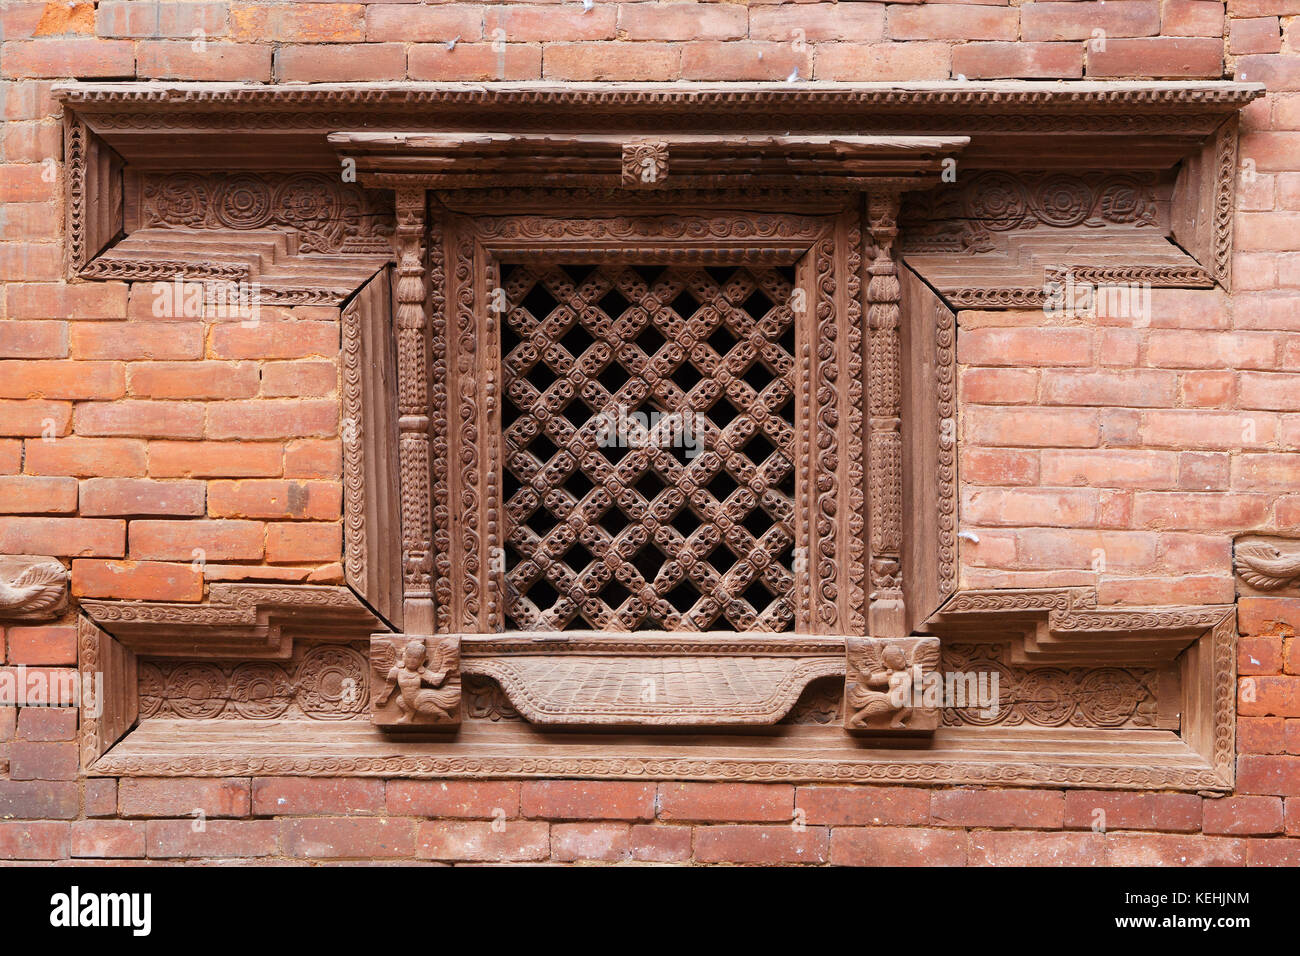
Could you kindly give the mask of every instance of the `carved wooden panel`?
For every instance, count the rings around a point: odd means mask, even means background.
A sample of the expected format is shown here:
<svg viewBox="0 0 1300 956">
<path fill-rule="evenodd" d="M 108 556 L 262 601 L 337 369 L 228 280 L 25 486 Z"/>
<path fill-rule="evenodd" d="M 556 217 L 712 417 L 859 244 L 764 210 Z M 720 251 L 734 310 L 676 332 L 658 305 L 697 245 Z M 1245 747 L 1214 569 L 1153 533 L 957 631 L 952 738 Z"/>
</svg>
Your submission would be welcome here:
<svg viewBox="0 0 1300 956">
<path fill-rule="evenodd" d="M 404 635 L 377 634 L 372 636 L 370 650 L 372 721 L 376 727 L 393 730 L 444 728 L 450 729 L 461 722 L 461 677 L 459 643 L 454 637 L 432 638 L 409 637 Z"/>
<path fill-rule="evenodd" d="M 68 604 L 68 571 L 56 558 L 21 555 L 0 555 L 0 621 L 15 620 L 50 619 L 58 616 Z"/>
<path fill-rule="evenodd" d="M 846 647 L 848 664 L 844 692 L 844 727 L 856 733 L 887 734 L 929 732 L 937 728 L 941 719 L 941 698 L 935 696 L 933 686 L 936 682 L 942 687 L 942 676 L 937 673 L 940 666 L 940 641 L 933 637 L 891 639 L 848 638 Z"/>
<path fill-rule="evenodd" d="M 797 388 L 793 269 L 516 266 L 502 267 L 505 508 L 506 624 L 522 631 L 585 627 L 602 630 L 792 630 L 794 622 L 794 395 Z"/>
<path fill-rule="evenodd" d="M 1239 590 L 1243 593 L 1291 597 L 1300 595 L 1300 541 L 1284 537 L 1261 535 L 1244 535 L 1234 541 L 1234 561 Z"/>
</svg>

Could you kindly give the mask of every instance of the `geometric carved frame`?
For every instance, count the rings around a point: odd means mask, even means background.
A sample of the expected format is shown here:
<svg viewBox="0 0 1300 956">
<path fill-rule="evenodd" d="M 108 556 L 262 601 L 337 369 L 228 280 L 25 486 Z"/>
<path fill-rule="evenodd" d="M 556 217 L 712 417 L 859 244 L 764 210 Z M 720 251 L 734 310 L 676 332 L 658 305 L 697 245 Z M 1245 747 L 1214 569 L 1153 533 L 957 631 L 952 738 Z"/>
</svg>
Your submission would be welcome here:
<svg viewBox="0 0 1300 956">
<path fill-rule="evenodd" d="M 1038 592 L 1000 592 L 992 597 L 958 591 L 925 625 L 912 614 L 907 630 L 922 628 L 941 635 L 1001 631 L 1008 623 L 1037 635 L 1024 641 L 1024 654 L 1091 654 L 1109 643 L 1138 646 L 1142 634 L 1151 635 L 1151 653 L 1178 660 L 1183 671 L 1181 743 L 1175 747 L 1166 731 L 1158 743 L 1154 732 L 1116 732 L 1116 740 L 1136 740 L 1136 750 L 1126 753 L 1124 745 L 1081 761 L 1071 754 L 1034 757 L 1032 746 L 993 762 L 963 760 L 959 754 L 966 745 L 978 748 L 978 735 L 942 728 L 935 736 L 954 748 L 951 759 L 920 751 L 874 749 L 870 741 L 854 742 L 837 737 L 833 748 L 814 755 L 815 747 L 784 754 L 773 748 L 766 757 L 730 750 L 720 741 L 712 756 L 700 758 L 672 757 L 642 737 L 618 745 L 623 757 L 580 757 L 561 746 L 533 757 L 494 756 L 489 742 L 470 740 L 395 744 L 368 733 L 363 739 L 341 740 L 337 757 L 305 758 L 286 752 L 241 750 L 229 740 L 203 755 L 185 755 L 185 740 L 163 742 L 143 724 L 109 752 L 104 753 L 131 725 L 130 700 L 108 710 L 106 720 L 84 722 L 83 734 L 90 734 L 98 743 L 84 748 L 86 768 L 93 773 L 205 774 L 246 772 L 396 774 L 425 776 L 503 774 L 514 775 L 644 776 L 691 778 L 740 777 L 794 779 L 899 780 L 922 782 L 1015 782 L 1027 785 L 1225 789 L 1232 785 L 1233 661 L 1234 623 L 1230 608 L 1126 609 L 1122 612 L 1098 611 L 1077 595 L 1066 600 L 1080 605 L 1074 613 L 1042 607 Z M 399 191 L 397 226 L 398 265 L 394 283 L 380 264 L 368 260 L 364 293 L 348 298 L 344 313 L 344 418 L 359 421 L 364 437 L 358 452 L 345 462 L 345 483 L 352 486 L 345 512 L 348 581 L 390 623 L 410 633 L 422 633 L 421 608 L 410 616 L 412 590 L 407 588 L 405 609 L 399 599 L 389 559 L 373 551 L 376 541 L 387 539 L 375 529 L 392 529 L 407 515 L 381 514 L 375 508 L 380 502 L 397 503 L 395 469 L 382 464 L 378 451 L 393 444 L 383 436 L 395 435 L 411 449 L 425 423 L 387 409 L 363 369 L 384 365 L 382 353 L 361 353 L 394 323 L 399 347 L 405 331 L 426 334 L 426 306 L 438 307 L 438 296 L 457 288 L 459 261 L 449 258 L 453 272 L 439 289 L 436 259 L 424 259 L 428 223 L 424 188 Z M 1172 143 L 1180 134 L 1176 129 L 1214 130 L 1200 165 L 1213 188 L 1213 202 L 1198 209 L 1189 201 L 1181 225 L 1187 245 L 1209 250 L 1215 279 L 1225 285 L 1230 235 L 1231 179 L 1220 175 L 1235 149 L 1235 125 L 1221 116 L 1250 97 L 1244 85 L 1221 84 L 1209 94 L 1187 90 L 1133 90 L 1120 83 L 1108 91 L 1103 84 L 1080 84 L 1091 88 L 1067 108 L 1079 111 L 1078 125 L 1111 133 L 1139 128 L 1153 109 L 1168 103 Z M 107 142 L 92 144 L 93 132 L 69 113 L 69 150 L 84 157 L 81 170 L 70 170 L 69 235 L 73 270 L 89 279 L 115 277 L 111 256 L 116 241 L 113 220 L 114 179 L 122 164 L 112 130 L 168 126 L 170 105 L 156 113 L 118 125 L 109 114 L 115 93 L 86 92 L 76 87 L 70 98 L 98 113 Z M 135 640 L 125 621 L 136 620 L 150 625 L 138 630 L 147 645 L 182 619 L 165 605 L 136 604 L 125 608 L 84 607 L 93 617 L 106 622 L 103 630 L 84 623 L 82 634 L 83 666 L 112 658 L 119 694 L 130 695 L 131 652 L 122 641 Z M 957 112 L 973 105 L 1002 106 L 1012 111 L 1056 108 L 1043 93 L 998 88 L 976 91 L 970 83 L 963 92 L 904 93 L 897 101 L 905 109 L 920 106 L 930 97 L 939 110 L 908 127 L 905 114 L 893 128 L 953 132 L 992 128 L 989 116 L 957 118 Z M 943 369 L 953 345 L 942 320 L 935 324 L 940 402 L 952 403 L 951 380 L 943 381 Z M 349 109 L 367 97 L 386 103 L 386 91 L 352 94 L 321 91 L 320 102 L 332 109 Z M 365 626 L 365 605 L 340 593 L 334 600 L 350 622 L 340 625 L 340 635 Z M 271 607 L 262 611 L 259 594 L 251 593 L 241 602 L 241 615 L 250 614 L 250 640 L 264 640 L 255 621 L 280 612 Z M 215 95 L 211 104 L 233 105 L 278 95 L 273 91 Z M 1122 102 L 1137 113 L 1120 118 L 1118 110 L 1088 119 L 1093 95 L 1097 104 Z M 842 589 L 836 592 L 837 609 L 851 620 L 868 602 L 846 598 Z M 449 236 L 464 224 L 480 222 L 486 209 L 458 209 Z M 893 227 L 888 216 L 872 216 L 866 231 L 876 232 L 876 242 Z M 890 94 L 854 91 L 844 101 L 885 103 Z M 483 638 L 485 659 L 517 654 L 519 648 L 489 647 L 494 638 Z M 391 489 L 390 493 L 360 500 L 354 489 L 367 486 Z M 881 554 L 876 529 L 864 520 L 861 527 L 875 546 L 869 554 Z M 312 91 L 297 97 L 295 109 L 315 109 Z M 1059 132 L 1077 120 L 1071 115 L 1064 120 L 1053 117 L 1046 125 Z M 940 574 L 939 595 L 952 593 L 953 576 Z M 464 649 L 463 672 L 473 674 L 473 648 Z M 421 109 L 438 102 L 436 94 L 416 94 Z M 852 633 L 857 629 L 834 627 L 821 632 L 824 637 Z M 823 91 L 818 107 L 834 111 L 836 102 Z M 203 91 L 185 93 L 186 102 L 205 103 Z M 435 606 L 430 588 L 428 632 L 433 632 Z M 956 449 L 938 445 L 941 460 L 952 460 Z M 184 261 L 165 264 L 174 274 L 187 272 Z M 109 254 L 99 268 L 90 268 L 99 249 Z M 483 95 L 506 102 L 512 94 L 491 91 Z M 852 536 L 868 561 L 864 534 Z M 952 417 L 948 408 L 935 412 L 936 422 Z M 831 661 L 824 643 L 813 653 Z M 1199 173 L 1195 164 L 1189 164 L 1187 182 Z M 291 604 L 297 599 L 278 592 L 276 599 Z M 874 423 L 867 420 L 856 434 L 867 433 Z M 887 292 L 867 299 L 889 302 Z M 955 474 L 947 475 L 946 486 L 955 485 Z M 368 627 L 382 627 L 380 621 L 371 617 Z M 751 116 L 745 121 L 761 126 L 762 120 Z M 121 93 L 124 105 L 136 94 Z M 331 117 L 335 129 L 347 123 Z M 864 240 L 864 260 L 872 258 Z M 485 236 L 484 254 L 493 240 Z M 955 520 L 944 526 L 951 535 Z M 444 626 L 443 633 L 463 630 Z M 429 555 L 430 572 L 436 555 Z M 348 342 L 357 346 L 349 355 Z M 422 450 L 438 450 L 436 443 Z M 172 739 L 181 728 L 170 729 Z"/>
</svg>

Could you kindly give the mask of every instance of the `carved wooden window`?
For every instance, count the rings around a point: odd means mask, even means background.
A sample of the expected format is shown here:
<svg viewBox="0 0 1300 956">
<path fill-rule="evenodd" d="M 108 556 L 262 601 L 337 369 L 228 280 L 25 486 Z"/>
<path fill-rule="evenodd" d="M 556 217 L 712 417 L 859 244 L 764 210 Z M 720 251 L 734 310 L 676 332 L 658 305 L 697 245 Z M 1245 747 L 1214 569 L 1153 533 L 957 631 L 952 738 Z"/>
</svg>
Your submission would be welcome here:
<svg viewBox="0 0 1300 956">
<path fill-rule="evenodd" d="M 522 775 L 883 781 L 1221 789 L 1232 786 L 1233 626 L 1231 607 L 1101 608 L 1090 587 L 988 591 L 960 587 L 955 309 L 1040 306 L 1045 269 L 1065 264 L 1078 276 L 1191 287 L 1228 286 L 1236 108 L 1261 92 L 1247 84 L 963 84 L 933 87 L 536 89 L 335 85 L 295 89 L 115 84 L 67 87 L 68 268 L 73 281 L 254 277 L 266 303 L 334 305 L 340 310 L 342 418 L 359 440 L 344 442 L 346 587 L 211 582 L 201 604 L 82 600 L 81 667 L 106 673 L 106 712 L 81 724 L 87 773 Z M 981 670 L 1001 674 L 1005 705 L 990 718 L 949 707 L 884 707 L 880 673 Z M 551 730 L 622 727 L 617 747 Z M 1042 136 L 1075 168 L 1042 170 Z M 694 727 L 700 743 L 688 753 L 661 726 Z M 343 185 L 321 172 L 353 159 L 360 181 Z M 659 441 L 638 441 L 642 415 L 658 414 Z M 964 172 L 951 188 L 939 177 L 959 159 Z M 764 737 L 720 734 L 735 726 L 766 728 Z"/>
</svg>

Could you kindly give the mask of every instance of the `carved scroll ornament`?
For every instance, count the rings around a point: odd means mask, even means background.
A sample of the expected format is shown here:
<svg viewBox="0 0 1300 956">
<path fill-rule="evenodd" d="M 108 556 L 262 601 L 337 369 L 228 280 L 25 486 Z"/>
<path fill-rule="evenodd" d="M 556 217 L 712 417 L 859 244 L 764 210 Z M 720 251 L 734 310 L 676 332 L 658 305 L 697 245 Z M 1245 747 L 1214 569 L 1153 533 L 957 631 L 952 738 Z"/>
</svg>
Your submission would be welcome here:
<svg viewBox="0 0 1300 956">
<path fill-rule="evenodd" d="M 67 606 L 68 572 L 59 561 L 51 557 L 11 556 L 0 556 L 0 621 L 7 620 L 47 619 L 55 617 Z"/>
</svg>

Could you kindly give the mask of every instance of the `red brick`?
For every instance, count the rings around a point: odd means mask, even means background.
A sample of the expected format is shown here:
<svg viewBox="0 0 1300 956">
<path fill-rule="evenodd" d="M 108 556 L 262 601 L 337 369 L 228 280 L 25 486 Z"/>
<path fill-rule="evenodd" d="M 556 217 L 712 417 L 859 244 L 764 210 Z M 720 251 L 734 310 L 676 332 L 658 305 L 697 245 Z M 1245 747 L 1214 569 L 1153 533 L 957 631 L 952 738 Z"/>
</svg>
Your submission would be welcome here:
<svg viewBox="0 0 1300 956">
<path fill-rule="evenodd" d="M 336 401 L 306 400 L 259 400 L 243 402 L 213 403 L 208 410 L 207 439 L 246 439 L 250 440 L 317 436 L 326 437 L 338 433 L 339 407 Z"/>
<path fill-rule="evenodd" d="M 333 362 L 304 360 L 267 363 L 261 370 L 261 389 L 264 397 L 313 397 L 329 395 L 335 392 L 338 386 L 338 368 Z"/>
<path fill-rule="evenodd" d="M 493 43 L 458 43 L 450 50 L 445 43 L 432 44 L 413 44 L 408 48 L 407 71 L 410 79 L 443 81 L 537 80 L 542 76 L 542 46 L 538 44 L 506 43 L 498 45 Z M 548 47 L 548 52 L 555 48 L 553 44 Z"/>
<path fill-rule="evenodd" d="M 1247 866 L 1282 866 L 1293 867 L 1300 866 L 1300 839 L 1271 839 L 1269 840 L 1251 840 L 1247 846 Z"/>
<path fill-rule="evenodd" d="M 1101 833 L 1052 833 L 1012 831 L 978 831 L 970 834 L 968 865 L 975 866 L 1095 866 L 1104 865 L 1106 860 L 1106 839 Z"/>
<path fill-rule="evenodd" d="M 15 283 L 7 285 L 4 291 L 6 309 L 4 313 L 12 317 L 38 319 L 75 319 L 83 321 L 93 319 L 121 319 L 126 315 L 128 286 L 120 282 L 89 282 L 70 285 L 61 283 Z"/>
<path fill-rule="evenodd" d="M 72 478 L 13 476 L 1 476 L 0 481 L 0 513 L 21 514 L 70 514 L 77 512 L 77 481 Z"/>
<path fill-rule="evenodd" d="M 102 821 L 74 821 L 71 830 L 71 856 L 86 858 L 144 858 L 146 850 L 146 823 L 139 821 Z"/>
<path fill-rule="evenodd" d="M 1083 489 L 1019 489 L 971 488 L 963 495 L 962 512 L 965 520 L 975 524 L 1003 526 L 1071 526 L 1092 524 L 1096 517 L 1098 505 L 1097 492 Z"/>
<path fill-rule="evenodd" d="M 1031 404 L 1036 399 L 1040 374 L 1034 369 L 985 368 L 968 368 L 963 371 L 960 378 L 960 394 L 962 401 L 974 404 Z"/>
<path fill-rule="evenodd" d="M 546 45 L 542 65 L 544 78 L 560 80 L 632 80 L 655 81 L 678 79 L 681 74 L 681 43 L 641 42 L 596 42 L 550 43 Z"/>
<path fill-rule="evenodd" d="M 129 365 L 129 389 L 132 397 L 162 399 L 227 399 L 250 398 L 257 396 L 261 383 L 257 366 L 250 362 L 140 362 Z"/>
<path fill-rule="evenodd" d="M 117 815 L 117 781 L 112 778 L 98 778 L 90 777 L 83 780 L 84 792 L 84 812 L 87 817 L 112 817 Z"/>
<path fill-rule="evenodd" d="M 818 44 L 814 76 L 818 80 L 841 81 L 885 81 L 900 82 L 933 79 L 945 79 L 950 75 L 951 44 L 936 42 L 913 42 L 899 43 L 888 42 L 884 43 L 840 43 Z"/>
<path fill-rule="evenodd" d="M 362 814 L 383 812 L 385 784 L 382 780 L 347 778 L 322 778 L 288 777 L 284 778 L 258 778 L 253 781 L 252 794 L 252 814 L 259 816 L 346 814 Z"/>
<path fill-rule="evenodd" d="M 591 861 L 615 862 L 629 858 L 631 851 L 629 825 L 624 823 L 562 823 L 553 825 L 551 832 L 551 858 L 562 862 Z"/>
<path fill-rule="evenodd" d="M 626 6 L 596 5 L 588 9 L 570 6 L 547 5 L 534 7 L 526 4 L 487 8 L 480 31 L 477 7 L 458 12 L 471 22 L 465 29 L 436 35 L 412 37 L 399 35 L 391 39 L 450 40 L 458 33 L 466 40 L 479 38 L 502 39 L 508 44 L 522 41 L 594 40 L 615 38 L 616 17 L 624 17 L 623 28 L 632 39 L 638 39 L 627 23 L 632 8 Z"/>
<path fill-rule="evenodd" d="M 78 787 L 75 782 L 33 781 L 21 781 L 0 779 L 0 819 L 75 819 L 79 814 L 79 800 Z M 35 710 L 39 708 L 23 708 L 23 710 Z"/>
<path fill-rule="evenodd" d="M 66 475 L 76 477 L 114 476 L 136 476 L 144 473 L 146 466 L 145 442 L 129 439 L 65 437 L 54 441 L 29 441 L 26 446 L 24 468 L 28 474 L 51 475 Z"/>
<path fill-rule="evenodd" d="M 684 862 L 690 860 L 692 852 L 692 828 L 683 826 L 635 825 L 631 827 L 630 840 L 632 859 L 645 862 Z"/>
<path fill-rule="evenodd" d="M 1231 603 L 1234 592 L 1234 580 L 1230 574 L 1182 575 L 1134 578 L 1117 578 L 1101 581 L 1098 585 L 1097 597 L 1100 604 L 1156 605 L 1161 604 L 1214 604 Z"/>
<path fill-rule="evenodd" d="M 75 415 L 75 430 L 79 435 L 181 439 L 186 438 L 199 438 L 203 436 L 205 413 L 201 405 L 177 402 L 127 400 L 109 403 L 85 403 L 78 405 Z"/>
<path fill-rule="evenodd" d="M 1238 757 L 1237 792 L 1241 794 L 1261 794 L 1291 796 L 1300 796 L 1300 756 L 1280 756 L 1245 754 Z"/>
<path fill-rule="evenodd" d="M 522 784 L 520 805 L 522 816 L 561 819 L 593 820 L 600 819 L 631 820 L 652 820 L 655 815 L 655 785 L 631 782 L 597 781 L 527 781 Z"/>
<path fill-rule="evenodd" d="M 1024 451 L 1004 449 L 971 448 L 962 450 L 961 473 L 964 482 L 975 485 L 1033 485 L 1039 482 L 1039 453 L 1035 451 Z"/>
<path fill-rule="evenodd" d="M 1238 642 L 1238 674 L 1245 675 L 1280 674 L 1282 667 L 1282 641 L 1280 637 L 1241 637 Z"/>
<path fill-rule="evenodd" d="M 1041 454 L 1041 482 L 1046 485 L 1067 485 L 1096 487 L 1173 488 L 1176 484 L 1178 457 L 1174 452 L 1168 452 L 1106 448 L 1093 450 L 1044 450 Z"/>
<path fill-rule="evenodd" d="M 1230 464 L 1229 455 L 1219 452 L 1183 452 L 1178 455 L 1178 487 L 1186 490 L 1197 491 L 1226 490 L 1229 482 Z"/>
<path fill-rule="evenodd" d="M 391 780 L 387 784 L 386 805 L 390 814 L 431 817 L 480 818 L 485 819 L 518 817 L 520 807 L 520 784 L 515 782 L 454 780 L 450 781 L 424 780 Z"/>
<path fill-rule="evenodd" d="M 25 321 L 17 320 L 0 321 L 0 359 L 11 359 L 66 358 L 68 354 L 67 329 L 64 323 L 48 320 Z"/>
<path fill-rule="evenodd" d="M 249 816 L 250 807 L 250 786 L 246 779 L 166 778 L 162 779 L 142 778 L 124 778 L 119 783 L 119 808 L 122 817 L 190 817 L 200 810 L 206 818 Z"/>
<path fill-rule="evenodd" d="M 148 474 L 163 478 L 178 477 L 263 477 L 279 475 L 282 469 L 283 447 L 278 444 L 239 442 L 179 442 L 155 441 L 148 444 Z"/>
<path fill-rule="evenodd" d="M 804 41 L 811 42 L 880 40 L 884 34 L 885 7 L 878 3 L 855 3 L 850 5 L 809 4 L 801 7 L 785 6 L 755 6 L 750 9 L 748 33 L 754 39 L 780 41 Z M 659 15 L 655 10 L 656 5 L 661 10 L 673 6 L 708 11 L 711 17 L 720 6 L 712 4 L 638 4 L 623 7 L 623 24 L 630 20 L 629 11 L 644 8 L 644 19 L 653 22 Z M 693 37 L 723 39 L 727 36 L 711 36 L 706 32 L 697 32 Z M 691 35 L 662 37 L 666 39 L 692 39 Z M 742 36 L 744 31 L 744 21 L 742 17 L 739 21 Z M 722 5 L 721 10 L 732 9 Z"/>
<path fill-rule="evenodd" d="M 518 821 L 499 822 L 462 821 L 440 821 L 422 822 L 418 831 L 416 855 L 420 859 L 497 862 L 546 860 L 550 855 L 550 826 L 544 822 Z"/>
<path fill-rule="evenodd" d="M 1206 410 L 1168 410 L 1143 412 L 1142 443 L 1151 447 L 1170 447 L 1181 450 L 1190 449 L 1237 449 L 1267 445 L 1273 441 L 1277 431 L 1277 418 L 1266 413 L 1213 412 Z"/>
<path fill-rule="evenodd" d="M 1267 496 L 1239 494 L 1176 492 L 1140 492 L 1135 495 L 1133 520 L 1138 527 L 1174 528 L 1198 531 L 1207 531 L 1215 529 L 1233 530 L 1256 526 L 1264 522 L 1271 503 Z"/>
<path fill-rule="evenodd" d="M 794 818 L 794 787 L 783 784 L 738 783 L 662 783 L 659 788 L 659 819 L 670 821 L 713 821 L 728 822 L 773 821 L 792 822 Z"/>
<path fill-rule="evenodd" d="M 288 442 L 284 451 L 284 477 L 289 478 L 339 478 L 342 473 L 342 446 L 339 440 L 319 440 L 305 439 Z"/>
<path fill-rule="evenodd" d="M 1300 677 L 1284 676 L 1259 676 L 1249 678 L 1241 683 L 1237 711 L 1247 716 L 1267 716 L 1300 717 Z"/>
<path fill-rule="evenodd" d="M 35 437 L 39 436 L 43 439 L 53 440 L 67 435 L 71 419 L 71 406 L 65 403 L 30 401 L 0 401 L 0 435 Z"/>
<path fill-rule="evenodd" d="M 860 826 L 883 826 L 923 824 L 929 821 L 930 795 L 927 790 L 914 788 L 886 788 L 854 786 L 850 787 L 800 787 L 796 792 L 796 812 L 803 811 L 803 823 Z"/>
<path fill-rule="evenodd" d="M 1061 828 L 1064 816 L 1064 794 L 1059 791 L 1031 790 L 1012 790 L 990 791 L 955 789 L 935 791 L 932 795 L 931 818 L 935 823 L 960 826 L 1046 828 Z"/>
<path fill-rule="evenodd" d="M 275 856 L 279 854 L 277 822 L 268 820 L 208 820 L 204 821 L 186 820 L 150 820 L 146 822 L 147 854 L 149 858 L 160 859 L 227 858 L 231 859 Z"/>
<path fill-rule="evenodd" d="M 182 480 L 165 481 L 131 478 L 91 478 L 82 482 L 80 489 L 81 515 L 91 517 L 142 516 L 202 516 L 205 509 L 205 486 L 203 482 Z"/>
<path fill-rule="evenodd" d="M 1233 373 L 1207 371 L 1185 373 L 1179 376 L 1183 404 L 1189 406 L 1215 408 L 1235 405 L 1236 377 Z"/>
<path fill-rule="evenodd" d="M 364 44 L 330 46 L 308 45 L 286 45 L 277 50 L 276 71 L 279 80 L 287 82 L 344 82 L 363 76 L 372 81 L 404 79 L 406 71 L 406 47 L 399 43 L 368 43 Z"/>
<path fill-rule="evenodd" d="M 1049 405 L 1084 405 L 1145 407 L 1169 407 L 1175 403 L 1179 378 L 1174 373 L 1135 369 L 1110 371 L 1044 371 L 1042 378 L 1042 403 Z"/>
<path fill-rule="evenodd" d="M 100 36 L 125 37 L 151 37 L 164 36 L 190 38 L 196 30 L 205 35 L 222 35 L 226 29 L 228 3 L 223 0 L 191 0 L 185 3 L 161 2 L 157 0 L 100 0 L 95 11 L 96 33 Z"/>
<path fill-rule="evenodd" d="M 884 827 L 835 827 L 831 832 L 830 862 L 843 866 L 963 866 L 966 862 L 966 831 L 922 828 Z"/>
<path fill-rule="evenodd" d="M 72 570 L 72 590 L 74 595 L 81 597 L 158 601 L 195 602 L 203 599 L 203 575 L 201 570 L 193 564 L 123 561 L 83 560 L 74 560 Z"/>
<path fill-rule="evenodd" d="M 236 3 L 230 10 L 229 30 L 232 38 L 260 42 L 272 41 L 328 44 L 363 40 L 365 35 L 364 6 L 360 3 L 339 2 L 302 4 L 284 2 L 280 3 Z"/>
<path fill-rule="evenodd" d="M 84 38 L 70 39 L 41 39 L 18 43 L 6 43 L 3 71 L 4 77 L 41 77 L 114 78 L 133 79 L 135 70 L 134 46 L 130 41 Z"/>
<path fill-rule="evenodd" d="M 201 51 L 195 51 L 192 41 L 145 41 L 137 45 L 136 73 L 140 79 L 170 79 L 200 81 L 234 81 L 267 82 L 272 79 L 272 47 L 268 45 L 207 42 Z"/>
<path fill-rule="evenodd" d="M 1087 74 L 1091 77 L 1193 77 L 1220 78 L 1223 70 L 1223 43 L 1219 37 L 1192 38 L 1174 37 L 1153 37 L 1138 39 L 1108 39 L 1104 50 L 1088 49 Z"/>
<path fill-rule="evenodd" d="M 1115 866 L 1244 866 L 1246 859 L 1246 842 L 1240 839 L 1185 835 L 1129 833 L 1111 833 L 1106 836 L 1109 852 L 1109 864 Z"/>
<path fill-rule="evenodd" d="M 979 406 L 966 410 L 965 440 L 971 444 L 1019 447 L 1096 447 L 1100 442 L 1100 419 L 1096 410 L 1077 408 L 1008 408 Z"/>
<path fill-rule="evenodd" d="M 1286 751 L 1284 718 L 1266 717 L 1246 717 L 1238 716 L 1237 721 L 1237 748 L 1239 753 L 1270 754 L 1278 754 Z"/>
<path fill-rule="evenodd" d="M 124 556 L 125 534 L 125 522 L 118 520 L 45 517 L 0 517 L 0 553 L 119 557 Z"/>
<path fill-rule="evenodd" d="M 274 523 L 266 526 L 266 560 L 270 563 L 327 562 L 340 560 L 342 553 L 342 537 L 341 526 L 337 524 L 310 523 L 294 524 Z"/>
<path fill-rule="evenodd" d="M 264 552 L 264 527 L 261 522 L 220 520 L 138 520 L 131 522 L 130 539 L 131 558 L 139 560 L 196 560 L 195 550 L 202 550 L 201 560 L 259 560 Z"/>
<path fill-rule="evenodd" d="M 69 858 L 70 823 L 49 822 L 0 822 L 0 860 L 55 860 Z"/>
<path fill-rule="evenodd" d="M 46 707 L 28 706 L 20 708 L 17 722 L 16 739 L 29 741 L 48 742 L 69 741 L 75 739 L 77 727 L 77 710 L 69 707 Z"/>
<path fill-rule="evenodd" d="M 1230 797 L 1204 800 L 1203 833 L 1208 834 L 1247 835 L 1269 835 L 1283 832 L 1283 800 L 1279 797 L 1255 796 Z"/>
<path fill-rule="evenodd" d="M 1083 46 L 1077 43 L 1036 43 L 1017 41 L 1005 42 L 966 43 L 955 47 L 952 53 L 952 70 L 954 75 L 972 79 L 995 78 L 1056 78 L 1079 79 L 1083 72 Z"/>
<path fill-rule="evenodd" d="M 411 857 L 415 851 L 416 822 L 412 820 L 395 818 L 335 817 L 285 819 L 280 821 L 282 845 L 287 856 L 306 858 L 396 858 Z"/>
<path fill-rule="evenodd" d="M 1223 36 L 1224 22 L 1224 4 L 1219 0 L 1164 0 L 1160 33 L 1167 36 L 1195 36 L 1219 38 Z"/>
<path fill-rule="evenodd" d="M 16 741 L 11 745 L 9 764 L 10 777 L 14 780 L 76 780 L 79 768 L 78 745 L 74 742 L 42 742 Z"/>
<path fill-rule="evenodd" d="M 1020 6 L 1021 35 L 1024 40 L 1094 40 L 1094 30 L 1102 30 L 1106 38 L 1153 36 L 1161 32 L 1159 0 L 1126 0 L 1126 2 L 1029 2 Z"/>
<path fill-rule="evenodd" d="M 756 864 L 806 864 L 825 863 L 829 858 L 829 829 L 824 827 L 764 826 L 743 826 L 722 825 L 696 828 L 694 839 L 695 858 L 697 862 Z"/>
<path fill-rule="evenodd" d="M 213 517 L 227 517 L 332 520 L 340 518 L 342 506 L 342 488 L 338 483 L 272 480 L 242 480 L 238 481 L 212 481 L 208 487 L 208 512 Z"/>
<path fill-rule="evenodd" d="M 129 321 L 125 322 L 72 322 L 69 327 L 70 352 L 73 358 L 83 360 L 133 360 L 137 359 L 168 360 L 197 359 L 203 356 L 203 328 L 197 324 L 186 323 Z"/>
<path fill-rule="evenodd" d="M 974 40 L 1015 40 L 1019 34 L 1018 13 L 1014 8 L 938 3 L 926 3 L 915 6 L 892 5 L 888 8 L 887 35 L 895 39 L 944 39 L 961 41 Z"/>
<path fill-rule="evenodd" d="M 64 625 L 38 625 L 24 626 L 10 625 L 7 634 L 9 663 L 29 665 L 70 665 L 76 663 L 76 627 Z"/>
<path fill-rule="evenodd" d="M 1281 33 L 1278 18 L 1274 16 L 1248 19 L 1233 19 L 1230 24 L 1229 53 L 1234 54 L 1266 54 L 1279 52 L 1281 48 Z"/>
</svg>

